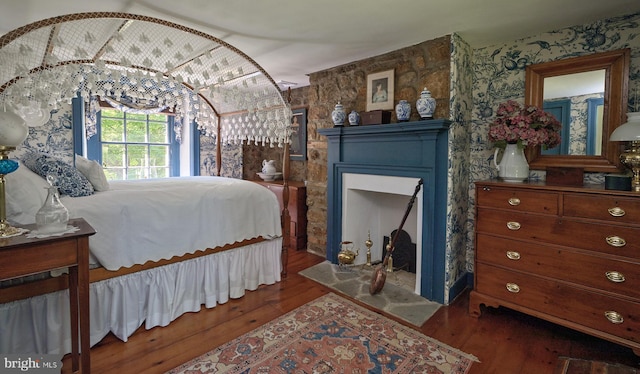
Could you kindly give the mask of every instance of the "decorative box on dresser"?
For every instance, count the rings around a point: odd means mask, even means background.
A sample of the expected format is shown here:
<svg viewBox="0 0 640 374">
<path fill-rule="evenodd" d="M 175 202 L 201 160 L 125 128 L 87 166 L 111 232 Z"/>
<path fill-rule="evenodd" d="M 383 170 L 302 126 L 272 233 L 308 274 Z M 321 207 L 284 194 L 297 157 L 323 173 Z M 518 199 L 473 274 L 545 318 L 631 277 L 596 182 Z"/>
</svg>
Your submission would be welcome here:
<svg viewBox="0 0 640 374">
<path fill-rule="evenodd" d="M 480 305 L 495 307 L 504 306 L 632 348 L 640 356 L 640 193 L 606 190 L 600 186 L 569 187 L 530 183 L 511 183 L 484 181 L 476 183 L 476 242 L 474 290 L 470 293 L 469 314 L 479 317 L 481 313 Z"/>
<path fill-rule="evenodd" d="M 290 236 L 290 244 L 291 248 L 296 250 L 305 249 L 307 244 L 307 216 L 306 193 L 306 187 L 304 182 L 296 181 L 289 181 L 289 197 L 288 210 L 291 217 Z M 278 198 L 281 210 L 284 209 L 282 192 L 283 188 L 283 180 L 269 181 L 256 180 L 255 182 L 260 184 L 271 190 Z"/>
</svg>

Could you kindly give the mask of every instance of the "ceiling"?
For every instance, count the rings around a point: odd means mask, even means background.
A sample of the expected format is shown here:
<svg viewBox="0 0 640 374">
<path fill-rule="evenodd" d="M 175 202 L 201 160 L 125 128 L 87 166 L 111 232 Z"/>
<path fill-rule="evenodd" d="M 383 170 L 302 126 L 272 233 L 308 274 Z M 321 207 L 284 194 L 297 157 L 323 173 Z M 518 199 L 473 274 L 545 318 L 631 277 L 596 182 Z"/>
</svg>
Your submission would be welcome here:
<svg viewBox="0 0 640 374">
<path fill-rule="evenodd" d="M 17 1 L 3 1 L 0 5 L 0 35 L 29 23 L 51 17 L 80 12 L 122 12 L 159 18 L 198 30 L 218 38 L 242 51 L 263 67 L 277 83 L 292 82 L 294 88 L 308 85 L 308 74 L 362 59 L 378 55 L 456 32 L 474 48 L 505 42 L 547 31 L 590 22 L 609 17 L 640 12 L 640 0 L 587 1 L 583 0 L 393 0 L 323 0 L 319 1 L 279 0 L 258 1 L 252 0 L 222 1 L 218 0 L 21 0 Z"/>
</svg>

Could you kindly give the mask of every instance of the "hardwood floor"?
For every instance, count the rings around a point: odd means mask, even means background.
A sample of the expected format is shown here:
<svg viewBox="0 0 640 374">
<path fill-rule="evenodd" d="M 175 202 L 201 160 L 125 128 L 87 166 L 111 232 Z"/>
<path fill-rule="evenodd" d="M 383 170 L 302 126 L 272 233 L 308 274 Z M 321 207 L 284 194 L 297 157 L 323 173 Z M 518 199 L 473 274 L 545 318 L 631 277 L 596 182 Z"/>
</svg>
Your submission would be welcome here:
<svg viewBox="0 0 640 374">
<path fill-rule="evenodd" d="M 183 315 L 168 326 L 145 330 L 143 326 L 125 343 L 110 335 L 91 349 L 91 365 L 93 374 L 110 373 L 160 373 L 173 368 L 308 302 L 331 291 L 327 288 L 297 274 L 301 270 L 323 261 L 323 258 L 301 251 L 289 251 L 289 276 L 276 285 L 262 287 L 255 291 L 247 293 L 244 297 L 213 308 Z M 442 308 L 419 329 L 423 333 L 461 350 L 476 356 L 482 362 L 473 364 L 470 374 L 489 373 L 509 374 L 514 373 L 553 373 L 558 356 L 610 361 L 640 368 L 640 358 L 627 348 L 558 326 L 511 310 L 487 308 L 478 320 L 467 314 L 468 296 L 466 291 L 450 305 Z M 70 373 L 70 360 L 66 355 L 62 373 Z"/>
</svg>

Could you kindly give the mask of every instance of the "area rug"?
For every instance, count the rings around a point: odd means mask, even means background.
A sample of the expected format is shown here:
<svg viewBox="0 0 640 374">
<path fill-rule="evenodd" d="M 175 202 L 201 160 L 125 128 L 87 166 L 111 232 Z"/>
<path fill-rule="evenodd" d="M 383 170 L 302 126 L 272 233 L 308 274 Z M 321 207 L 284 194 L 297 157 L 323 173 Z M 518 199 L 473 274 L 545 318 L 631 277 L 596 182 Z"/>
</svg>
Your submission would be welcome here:
<svg viewBox="0 0 640 374">
<path fill-rule="evenodd" d="M 476 358 L 424 335 L 401 324 L 364 308 L 335 294 L 331 293 L 306 304 L 274 320 L 197 358 L 168 372 L 172 374 L 218 373 L 467 373 Z"/>
<path fill-rule="evenodd" d="M 299 272 L 299 274 L 324 285 L 339 293 L 347 295 L 372 307 L 390 314 L 403 320 L 415 326 L 419 327 L 440 308 L 441 304 L 429 300 L 416 294 L 401 283 L 403 279 L 397 279 L 395 273 L 388 274 L 384 287 L 379 294 L 371 295 L 369 289 L 373 268 L 364 268 L 360 266 L 349 268 L 344 268 L 326 261 Z"/>
<path fill-rule="evenodd" d="M 580 374 L 587 373 L 610 374 L 640 374 L 640 369 L 636 369 L 625 365 L 605 362 L 580 359 L 565 357 L 559 357 L 555 368 L 554 374 Z"/>
</svg>

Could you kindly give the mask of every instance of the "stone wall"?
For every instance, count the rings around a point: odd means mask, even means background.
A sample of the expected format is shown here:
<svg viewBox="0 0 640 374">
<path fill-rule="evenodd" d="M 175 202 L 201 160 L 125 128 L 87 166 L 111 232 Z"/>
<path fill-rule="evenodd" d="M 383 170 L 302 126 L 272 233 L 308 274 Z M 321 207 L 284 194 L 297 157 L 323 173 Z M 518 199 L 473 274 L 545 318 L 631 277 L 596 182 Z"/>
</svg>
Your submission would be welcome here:
<svg viewBox="0 0 640 374">
<path fill-rule="evenodd" d="M 317 129 L 332 127 L 331 113 L 338 100 L 343 104 L 347 113 L 353 110 L 360 112 L 366 111 L 366 79 L 368 74 L 395 69 L 395 102 L 405 98 L 412 104 L 411 120 L 418 120 L 419 116 L 415 109 L 415 102 L 425 85 L 437 100 L 435 118 L 449 118 L 450 37 L 446 36 L 400 50 L 315 73 L 310 74 L 308 122 L 307 200 L 308 208 L 308 251 L 326 256 L 327 202 L 326 198 L 327 178 L 327 143 L 325 138 L 317 133 Z M 393 113 L 391 122 L 396 122 L 395 113 Z"/>
</svg>

